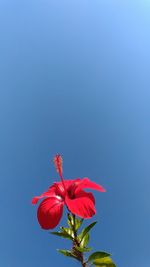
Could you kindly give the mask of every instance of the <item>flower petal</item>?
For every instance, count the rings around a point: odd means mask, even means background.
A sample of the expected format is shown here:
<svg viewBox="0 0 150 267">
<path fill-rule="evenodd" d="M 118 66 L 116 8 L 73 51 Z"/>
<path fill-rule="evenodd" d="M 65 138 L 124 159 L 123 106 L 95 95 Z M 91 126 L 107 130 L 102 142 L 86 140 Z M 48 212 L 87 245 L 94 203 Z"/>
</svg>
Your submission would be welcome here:
<svg viewBox="0 0 150 267">
<path fill-rule="evenodd" d="M 74 192 L 74 191 L 76 188 L 78 184 L 79 182 L 80 184 L 81 179 L 79 178 L 72 180 L 64 180 L 64 182 L 66 190 L 68 190 Z M 56 194 L 59 195 L 64 198 L 66 194 L 65 189 L 64 191 L 64 187 L 62 183 L 63 182 L 55 182 L 54 185 L 56 189 Z"/>
<path fill-rule="evenodd" d="M 62 200 L 57 197 L 51 197 L 43 200 L 39 206 L 37 213 L 38 221 L 42 228 L 48 230 L 48 229 L 52 229 L 57 226 L 61 218 L 63 213 L 63 209 L 64 203 Z"/>
<path fill-rule="evenodd" d="M 56 195 L 55 190 L 56 192 L 56 189 L 54 185 L 52 186 L 48 189 L 49 190 L 45 192 L 39 196 L 37 196 L 33 197 L 32 202 L 32 204 L 37 204 L 37 203 L 41 198 L 48 197 L 55 197 Z"/>
<path fill-rule="evenodd" d="M 105 192 L 106 190 L 100 185 L 98 185 L 98 184 L 91 181 L 90 180 L 89 178 L 83 178 L 79 184 L 78 185 L 75 191 L 75 194 L 79 192 L 84 188 L 88 188 L 100 191 L 101 192 Z"/>
<path fill-rule="evenodd" d="M 75 198 L 84 197 L 82 196 L 87 197 L 89 197 L 93 203 L 94 205 L 95 203 L 95 199 L 92 193 L 88 193 L 82 190 L 80 192 L 76 193 Z"/>
<path fill-rule="evenodd" d="M 69 210 L 74 214 L 80 217 L 85 218 L 91 218 L 96 212 L 94 204 L 95 204 L 94 198 L 92 194 L 93 193 L 81 192 L 76 195 L 76 198 L 72 199 L 68 197 L 70 196 L 66 196 L 65 201 L 66 204 Z"/>
<path fill-rule="evenodd" d="M 75 184 L 75 185 L 79 183 L 81 180 L 80 178 L 75 178 L 77 179 L 74 179 L 70 180 L 72 179 L 68 180 L 64 180 L 65 186 L 67 190 L 70 186 L 71 186 Z"/>
</svg>

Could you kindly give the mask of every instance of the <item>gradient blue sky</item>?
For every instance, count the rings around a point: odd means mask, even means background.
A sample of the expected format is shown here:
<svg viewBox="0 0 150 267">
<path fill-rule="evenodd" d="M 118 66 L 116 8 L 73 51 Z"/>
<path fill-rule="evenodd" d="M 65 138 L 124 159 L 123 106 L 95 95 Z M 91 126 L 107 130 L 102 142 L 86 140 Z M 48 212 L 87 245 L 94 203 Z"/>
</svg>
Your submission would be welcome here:
<svg viewBox="0 0 150 267">
<path fill-rule="evenodd" d="M 69 178 L 82 177 L 87 176 L 104 186 L 107 190 L 106 194 L 95 193 L 96 198 L 97 214 L 93 220 L 99 221 L 92 233 L 91 244 L 96 249 L 105 250 L 111 252 L 118 267 L 150 267 L 150 236 L 149 232 L 150 218 L 150 81 L 150 1 L 114 0 L 93 0 L 25 0 L 0 0 L 0 121 L 1 125 L 0 138 L 0 160 L 1 164 L 0 173 L 1 184 L 0 189 L 1 206 L 0 235 L 0 266 L 7 267 L 28 267 L 65 266 L 79 267 L 78 263 L 57 253 L 56 248 L 69 248 L 69 241 L 60 242 L 58 238 L 49 235 L 47 231 L 41 231 L 36 219 L 36 207 L 31 206 L 31 197 L 42 192 L 54 181 L 59 178 L 54 169 L 52 162 L 53 156 L 58 152 L 62 154 L 64 159 L 64 177 Z"/>
</svg>

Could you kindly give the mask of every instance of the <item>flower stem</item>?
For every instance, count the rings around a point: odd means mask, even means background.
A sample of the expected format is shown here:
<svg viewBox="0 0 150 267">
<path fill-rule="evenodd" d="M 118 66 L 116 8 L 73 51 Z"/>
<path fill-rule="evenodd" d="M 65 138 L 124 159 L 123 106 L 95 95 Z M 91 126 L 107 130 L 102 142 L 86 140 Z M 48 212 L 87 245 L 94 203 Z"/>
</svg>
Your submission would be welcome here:
<svg viewBox="0 0 150 267">
<path fill-rule="evenodd" d="M 89 267 L 85 261 L 84 262 L 84 257 L 83 252 L 78 251 L 76 248 L 76 246 L 80 247 L 80 242 L 79 242 L 77 237 L 76 222 L 76 216 L 73 214 L 72 213 L 73 218 L 73 222 L 72 229 L 74 234 L 74 238 L 72 250 L 73 250 L 76 256 L 81 263 L 82 267 Z"/>
</svg>

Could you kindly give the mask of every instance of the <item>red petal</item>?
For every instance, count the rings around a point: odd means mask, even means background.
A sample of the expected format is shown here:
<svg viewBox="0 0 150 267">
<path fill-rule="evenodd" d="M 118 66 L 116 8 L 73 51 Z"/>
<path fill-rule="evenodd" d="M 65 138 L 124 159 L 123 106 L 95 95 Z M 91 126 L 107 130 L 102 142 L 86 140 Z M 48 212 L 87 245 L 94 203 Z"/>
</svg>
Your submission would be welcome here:
<svg viewBox="0 0 150 267">
<path fill-rule="evenodd" d="M 74 190 L 77 186 L 80 181 L 81 183 L 81 179 L 79 178 L 72 180 L 64 180 L 64 182 L 66 190 L 70 190 L 73 191 L 71 190 L 75 191 Z M 62 182 L 55 182 L 54 185 L 56 188 L 56 194 L 57 194 L 63 197 L 65 196 L 65 192 Z"/>
<path fill-rule="evenodd" d="M 76 194 L 75 197 L 76 198 L 83 197 L 83 196 L 87 197 L 88 196 L 91 200 L 93 203 L 94 205 L 95 203 L 95 199 L 92 193 L 88 193 L 82 190 Z"/>
<path fill-rule="evenodd" d="M 65 195 L 65 190 L 63 185 L 62 182 L 56 182 L 54 183 L 56 195 L 58 195 L 62 197 L 63 199 Z"/>
<path fill-rule="evenodd" d="M 32 204 L 37 204 L 37 203 L 41 198 L 48 197 L 55 197 L 56 195 L 55 190 L 56 190 L 54 186 L 51 186 L 48 191 L 45 192 L 39 196 L 35 196 L 32 200 Z"/>
<path fill-rule="evenodd" d="M 91 179 L 85 178 L 83 179 L 82 179 L 80 183 L 78 185 L 75 191 L 75 194 L 79 192 L 84 188 L 88 188 L 100 191 L 100 192 L 104 192 L 106 191 L 102 186 L 95 183 L 91 181 L 89 180 Z"/>
<path fill-rule="evenodd" d="M 81 180 L 80 178 L 75 178 L 77 179 L 68 180 L 64 180 L 64 182 L 67 190 L 71 185 L 74 185 L 75 183 L 75 185 L 79 183 Z"/>
<path fill-rule="evenodd" d="M 68 208 L 72 213 L 80 217 L 85 218 L 91 218 L 96 212 L 94 204 L 95 203 L 94 198 L 92 194 L 92 193 L 81 192 L 77 194 L 75 199 L 70 199 L 67 195 L 65 201 Z"/>
<path fill-rule="evenodd" d="M 52 197 L 54 198 L 47 198 L 43 200 L 39 206 L 37 213 L 38 221 L 42 228 L 48 230 L 48 229 L 52 229 L 57 226 L 62 216 L 63 212 L 63 210 L 64 202 L 57 198 Z"/>
</svg>

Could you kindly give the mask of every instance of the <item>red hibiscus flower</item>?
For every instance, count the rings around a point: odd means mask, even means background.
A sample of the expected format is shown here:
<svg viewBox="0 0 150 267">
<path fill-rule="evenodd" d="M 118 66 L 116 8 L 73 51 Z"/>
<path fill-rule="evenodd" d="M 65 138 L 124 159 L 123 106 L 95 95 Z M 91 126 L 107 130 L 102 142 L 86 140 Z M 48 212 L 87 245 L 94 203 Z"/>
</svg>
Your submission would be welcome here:
<svg viewBox="0 0 150 267">
<path fill-rule="evenodd" d="M 84 188 L 88 188 L 100 191 L 101 192 L 105 192 L 105 189 L 101 186 L 91 181 L 87 178 L 82 179 L 78 178 L 73 180 L 64 180 L 62 173 L 62 159 L 60 155 L 56 155 L 54 158 L 54 162 L 56 169 L 60 176 L 62 182 L 56 182 L 51 186 L 50 186 L 48 190 L 39 196 L 34 197 L 32 200 L 32 204 L 36 204 L 40 199 L 45 198 L 40 204 L 38 208 L 37 215 L 39 223 L 43 229 L 52 229 L 57 226 L 61 218 L 63 213 L 63 208 L 65 204 L 69 211 L 74 214 L 80 217 L 85 218 L 90 218 L 96 213 L 95 206 L 95 201 L 94 197 L 92 193 L 88 193 L 83 190 Z"/>
</svg>

